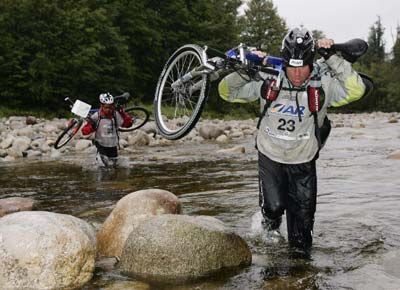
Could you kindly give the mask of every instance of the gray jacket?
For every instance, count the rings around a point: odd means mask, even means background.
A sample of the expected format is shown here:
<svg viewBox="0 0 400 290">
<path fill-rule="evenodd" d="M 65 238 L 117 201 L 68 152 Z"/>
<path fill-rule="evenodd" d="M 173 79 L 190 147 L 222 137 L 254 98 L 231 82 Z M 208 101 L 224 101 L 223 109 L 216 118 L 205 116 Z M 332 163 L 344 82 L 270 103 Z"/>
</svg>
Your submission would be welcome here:
<svg viewBox="0 0 400 290">
<path fill-rule="evenodd" d="M 111 118 L 99 117 L 99 112 L 97 112 L 90 117 L 97 124 L 97 128 L 95 132 L 95 141 L 99 143 L 102 147 L 113 147 L 118 146 L 118 129 L 123 123 L 123 119 L 121 115 L 116 110 L 115 117 Z"/>
<path fill-rule="evenodd" d="M 312 160 L 318 152 L 318 141 L 315 135 L 315 126 L 313 117 L 309 109 L 307 93 L 303 91 L 298 92 L 281 89 L 277 98 L 269 107 L 261 121 L 257 139 L 258 150 L 269 158 L 277 162 L 288 164 L 295 164 L 304 163 Z M 321 109 L 318 114 L 318 122 L 321 127 L 327 112 L 327 108 L 331 106 L 336 107 L 342 106 L 361 98 L 365 91 L 365 86 L 360 76 L 352 68 L 351 64 L 339 56 L 333 55 L 327 60 L 320 59 L 315 64 L 311 75 L 320 73 L 322 86 L 325 93 L 325 98 Z M 241 77 L 238 73 L 234 72 L 222 79 L 219 85 L 219 94 L 225 101 L 244 103 L 254 101 L 260 98 L 260 92 L 263 81 L 248 81 Z M 282 88 L 289 87 L 288 81 L 284 73 L 281 73 Z M 271 77 L 265 74 L 260 73 L 263 78 Z M 298 98 L 298 106 L 295 102 Z"/>
</svg>

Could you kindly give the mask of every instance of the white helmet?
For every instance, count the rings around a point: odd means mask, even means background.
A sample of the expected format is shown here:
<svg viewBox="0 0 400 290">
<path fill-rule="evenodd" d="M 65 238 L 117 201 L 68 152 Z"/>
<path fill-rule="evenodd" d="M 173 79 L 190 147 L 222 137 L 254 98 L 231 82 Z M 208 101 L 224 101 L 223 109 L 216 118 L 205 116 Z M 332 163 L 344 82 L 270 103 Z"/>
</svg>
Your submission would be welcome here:
<svg viewBox="0 0 400 290">
<path fill-rule="evenodd" d="M 109 93 L 103 93 L 99 95 L 99 99 L 101 104 L 113 104 L 114 102 L 114 97 Z"/>
</svg>

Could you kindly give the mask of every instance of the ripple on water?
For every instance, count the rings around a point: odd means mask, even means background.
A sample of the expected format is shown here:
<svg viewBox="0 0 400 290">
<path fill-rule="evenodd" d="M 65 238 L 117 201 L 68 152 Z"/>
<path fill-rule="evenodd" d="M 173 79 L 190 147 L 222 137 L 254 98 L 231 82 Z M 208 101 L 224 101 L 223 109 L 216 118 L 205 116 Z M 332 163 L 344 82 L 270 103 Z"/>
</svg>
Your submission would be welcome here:
<svg viewBox="0 0 400 290">
<path fill-rule="evenodd" d="M 0 197 L 29 196 L 39 201 L 40 209 L 76 215 L 96 225 L 100 225 L 118 200 L 128 193 L 147 188 L 159 188 L 171 191 L 182 199 L 184 213 L 209 215 L 220 219 L 248 242 L 253 254 L 252 266 L 233 272 L 227 272 L 197 283 L 180 285 L 150 285 L 151 289 L 181 290 L 198 289 L 210 290 L 215 289 L 368 289 L 366 284 L 360 283 L 373 277 L 371 284 L 386 290 L 399 282 L 393 273 L 397 260 L 387 260 L 387 264 L 379 264 L 380 257 L 400 247 L 400 222 L 398 218 L 400 183 L 398 176 L 399 161 L 385 159 L 388 152 L 398 147 L 398 140 L 351 139 L 347 131 L 341 136 L 332 135 L 318 162 L 319 193 L 314 235 L 314 245 L 309 258 L 302 258 L 288 248 L 285 221 L 281 227 L 283 240 L 274 243 L 265 239 L 261 230 L 261 215 L 258 207 L 257 162 L 255 152 L 250 150 L 246 154 L 231 156 L 222 156 L 216 153 L 220 146 L 213 144 L 180 145 L 138 151 L 133 154 L 123 153 L 129 165 L 111 170 L 99 170 L 91 165 L 86 155 L 75 155 L 63 161 L 0 164 Z M 95 278 L 84 289 L 99 289 L 136 281 L 121 276 L 118 272 L 102 270 L 95 273 Z M 250 140 L 246 149 L 254 146 Z M 380 265 L 377 268 L 368 265 Z M 392 271 L 386 270 L 392 266 Z"/>
</svg>

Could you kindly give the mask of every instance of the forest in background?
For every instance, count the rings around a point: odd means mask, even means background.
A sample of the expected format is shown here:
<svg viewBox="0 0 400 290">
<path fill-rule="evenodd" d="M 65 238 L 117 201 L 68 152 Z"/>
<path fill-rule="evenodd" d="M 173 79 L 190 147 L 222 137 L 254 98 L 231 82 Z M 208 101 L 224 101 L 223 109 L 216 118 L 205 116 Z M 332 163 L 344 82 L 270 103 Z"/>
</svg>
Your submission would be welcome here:
<svg viewBox="0 0 400 290">
<path fill-rule="evenodd" d="M 159 75 L 166 60 L 180 46 L 190 43 L 204 45 L 225 51 L 242 42 L 266 51 L 270 55 L 279 56 L 281 41 L 288 29 L 284 19 L 279 16 L 272 0 L 251 0 L 244 14 L 238 16 L 238 9 L 242 4 L 241 0 L 98 0 L 0 0 L 0 115 L 24 111 L 60 113 L 66 112 L 63 100 L 65 96 L 75 96 L 96 106 L 100 92 L 118 94 L 128 90 L 136 99 L 136 103 L 151 105 Z M 375 84 L 375 89 L 371 95 L 344 108 L 347 112 L 374 111 L 400 111 L 400 28 L 397 29 L 397 40 L 392 48 L 387 48 L 383 38 L 384 28 L 378 15 L 376 22 L 365 28 L 369 33 L 368 40 L 369 50 L 355 65 L 356 69 L 371 76 Z M 246 113 L 258 111 L 258 105 L 246 105 L 228 104 L 217 97 L 214 89 L 207 105 L 207 110 L 223 114 L 234 111 Z M 316 38 L 324 36 L 324 32 L 309 27 Z"/>
</svg>

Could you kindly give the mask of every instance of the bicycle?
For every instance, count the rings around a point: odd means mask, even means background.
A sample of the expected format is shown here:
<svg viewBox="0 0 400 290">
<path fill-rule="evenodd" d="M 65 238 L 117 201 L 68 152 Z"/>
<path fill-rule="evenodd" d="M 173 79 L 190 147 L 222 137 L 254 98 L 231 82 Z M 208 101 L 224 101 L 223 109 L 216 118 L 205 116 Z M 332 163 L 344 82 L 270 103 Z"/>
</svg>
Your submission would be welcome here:
<svg viewBox="0 0 400 290">
<path fill-rule="evenodd" d="M 165 138 L 171 140 L 177 140 L 188 134 L 194 127 L 199 119 L 209 94 L 211 82 L 220 79 L 221 75 L 236 71 L 244 71 L 249 78 L 257 78 L 257 72 L 264 72 L 278 80 L 283 72 L 283 62 L 280 57 L 266 56 L 266 64 L 263 64 L 264 59 L 251 53 L 252 48 L 242 44 L 225 53 L 206 46 L 202 47 L 194 44 L 189 44 L 181 47 L 173 53 L 164 66 L 159 78 L 155 94 L 154 107 L 155 122 L 159 133 Z M 368 44 L 360 39 L 355 39 L 339 44 L 334 44 L 330 50 L 335 53 L 340 53 L 347 60 L 353 63 L 367 51 Z M 373 84 L 372 80 L 366 75 L 359 73 L 366 85 L 368 93 L 372 90 Z"/>
<path fill-rule="evenodd" d="M 64 146 L 74 137 L 81 127 L 83 123 L 89 119 L 92 114 L 96 113 L 100 109 L 91 109 L 90 105 L 78 100 L 74 102 L 67 96 L 64 100 L 70 103 L 71 112 L 78 116 L 68 121 L 67 127 L 58 137 L 54 145 L 54 149 L 58 149 Z M 133 120 L 132 126 L 127 128 L 119 127 L 117 131 L 123 132 L 127 132 L 136 130 L 140 128 L 149 120 L 150 114 L 148 110 L 142 107 L 138 106 L 135 106 L 124 109 L 124 110 Z M 114 97 L 116 110 L 119 108 L 123 108 L 123 104 L 126 104 L 130 96 L 130 94 L 126 92 L 121 95 Z"/>
</svg>

